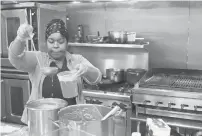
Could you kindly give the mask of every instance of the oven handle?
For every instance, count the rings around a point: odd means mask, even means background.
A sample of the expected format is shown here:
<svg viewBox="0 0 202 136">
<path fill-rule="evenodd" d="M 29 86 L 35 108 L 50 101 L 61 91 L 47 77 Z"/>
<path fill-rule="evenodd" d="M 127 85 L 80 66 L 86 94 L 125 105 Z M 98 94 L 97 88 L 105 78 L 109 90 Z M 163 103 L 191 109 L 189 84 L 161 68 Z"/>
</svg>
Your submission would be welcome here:
<svg viewBox="0 0 202 136">
<path fill-rule="evenodd" d="M 30 76 L 23 74 L 19 74 L 5 73 L 1 73 L 2 78 L 6 78 L 19 79 L 27 79 L 28 81 L 29 77 Z M 2 81 L 1 80 L 1 82 L 2 82 Z"/>
<path fill-rule="evenodd" d="M 202 111 L 202 106 L 196 106 L 198 105 L 194 106 L 194 109 L 197 111 Z"/>
</svg>

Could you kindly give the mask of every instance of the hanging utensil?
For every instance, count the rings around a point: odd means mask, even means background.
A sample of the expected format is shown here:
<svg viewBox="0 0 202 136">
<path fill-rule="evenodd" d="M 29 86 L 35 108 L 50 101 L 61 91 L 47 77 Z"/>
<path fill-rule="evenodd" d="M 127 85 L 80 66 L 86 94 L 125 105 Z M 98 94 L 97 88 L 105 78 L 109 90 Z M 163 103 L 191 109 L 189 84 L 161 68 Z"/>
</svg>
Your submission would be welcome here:
<svg viewBox="0 0 202 136">
<path fill-rule="evenodd" d="M 119 83 L 124 81 L 124 77 L 125 73 L 124 69 L 123 69 L 109 68 L 111 69 L 106 69 L 106 75 L 108 79 L 116 83 Z"/>
</svg>

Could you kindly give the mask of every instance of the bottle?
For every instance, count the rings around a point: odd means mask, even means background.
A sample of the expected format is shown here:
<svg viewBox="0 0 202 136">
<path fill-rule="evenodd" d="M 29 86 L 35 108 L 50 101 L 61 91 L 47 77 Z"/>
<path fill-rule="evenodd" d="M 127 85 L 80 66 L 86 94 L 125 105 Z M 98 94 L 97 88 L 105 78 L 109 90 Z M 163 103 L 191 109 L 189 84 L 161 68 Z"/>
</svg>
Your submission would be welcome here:
<svg viewBox="0 0 202 136">
<path fill-rule="evenodd" d="M 83 26 L 82 25 L 78 25 L 78 34 L 79 42 L 81 42 L 82 44 L 83 40 Z"/>
</svg>

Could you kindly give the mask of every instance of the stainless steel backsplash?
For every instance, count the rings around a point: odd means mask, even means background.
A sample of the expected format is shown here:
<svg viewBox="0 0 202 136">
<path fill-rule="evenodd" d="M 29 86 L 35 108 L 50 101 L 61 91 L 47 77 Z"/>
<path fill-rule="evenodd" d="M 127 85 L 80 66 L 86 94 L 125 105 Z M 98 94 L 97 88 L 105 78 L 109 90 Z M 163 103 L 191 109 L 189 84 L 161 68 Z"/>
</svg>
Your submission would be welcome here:
<svg viewBox="0 0 202 136">
<path fill-rule="evenodd" d="M 105 70 L 108 68 L 125 68 L 123 69 L 132 68 L 139 68 L 148 70 L 149 66 L 149 54 L 147 50 L 146 49 L 124 48 L 118 48 L 98 47 L 86 47 L 70 46 L 69 51 L 75 54 L 80 54 L 84 56 L 87 59 L 95 66 L 101 70 L 102 74 L 106 74 Z"/>
</svg>

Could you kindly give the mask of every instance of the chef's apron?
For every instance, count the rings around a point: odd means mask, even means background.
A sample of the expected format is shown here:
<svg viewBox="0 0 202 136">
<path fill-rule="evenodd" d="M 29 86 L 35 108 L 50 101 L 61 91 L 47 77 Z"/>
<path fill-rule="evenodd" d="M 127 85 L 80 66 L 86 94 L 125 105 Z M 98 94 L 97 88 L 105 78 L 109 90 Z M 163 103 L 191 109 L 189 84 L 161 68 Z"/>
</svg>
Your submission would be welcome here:
<svg viewBox="0 0 202 136">
<path fill-rule="evenodd" d="M 76 103 L 76 97 L 70 98 L 64 98 L 62 92 L 59 80 L 57 76 L 57 75 L 56 73 L 53 77 L 49 76 L 46 76 L 43 82 L 42 91 L 42 96 L 45 98 L 59 98 L 67 101 L 68 105 L 75 105 Z M 67 62 L 66 57 L 63 64 L 63 65 L 61 69 L 58 68 L 58 73 L 61 72 L 65 71 L 69 71 L 68 67 L 67 66 Z M 51 62 L 50 67 L 57 67 L 57 64 L 56 66 L 55 62 Z"/>
</svg>

